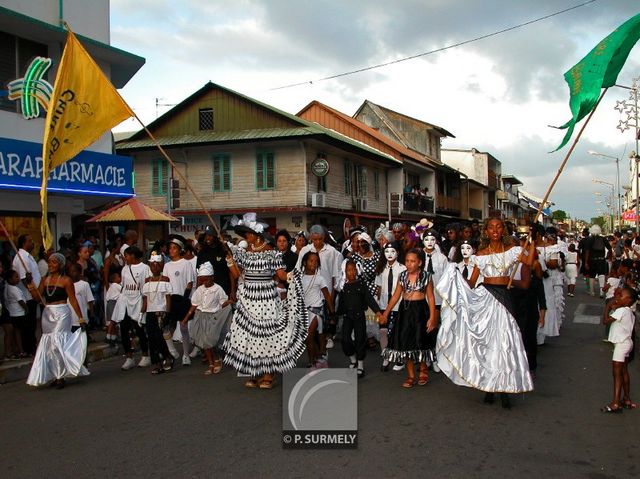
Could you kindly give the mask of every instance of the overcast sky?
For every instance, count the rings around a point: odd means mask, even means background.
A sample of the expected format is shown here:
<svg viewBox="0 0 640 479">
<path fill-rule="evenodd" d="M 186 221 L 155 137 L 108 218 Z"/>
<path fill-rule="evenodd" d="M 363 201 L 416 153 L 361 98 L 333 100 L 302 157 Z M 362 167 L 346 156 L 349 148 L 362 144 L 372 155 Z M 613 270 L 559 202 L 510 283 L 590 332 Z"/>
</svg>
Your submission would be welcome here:
<svg viewBox="0 0 640 479">
<path fill-rule="evenodd" d="M 587 0 L 406 0 L 164 0 L 111 0 L 111 44 L 146 58 L 146 64 L 120 93 L 146 124 L 210 81 L 295 114 L 312 100 L 320 101 L 351 116 L 365 99 L 441 127 L 456 135 L 443 141 L 443 148 L 473 148 L 490 153 L 502 162 L 502 174 L 513 174 L 523 181 L 525 190 L 542 197 L 569 146 L 551 155 L 564 133 L 548 127 L 569 120 L 568 89 L 562 75 L 610 32 L 640 11 L 638 0 L 601 0 L 539 22 L 468 44 L 390 66 L 325 81 L 321 78 L 426 52 L 495 32 L 580 4 Z M 584 134 L 550 199 L 574 217 L 587 219 L 596 215 L 596 192 L 609 195 L 611 188 L 593 182 L 593 177 L 615 184 L 615 161 L 586 154 L 589 149 L 620 158 L 621 185 L 629 185 L 628 153 L 636 147 L 631 129 L 622 134 L 616 128 L 621 115 L 612 108 L 629 94 L 625 89 L 613 88 L 608 92 Z M 628 86 L 640 73 L 640 46 L 635 47 L 617 81 Z M 136 129 L 134 122 L 125 122 L 118 130 Z M 284 89 L 276 88 L 302 82 L 306 84 Z M 156 97 L 162 105 L 156 109 Z"/>
</svg>

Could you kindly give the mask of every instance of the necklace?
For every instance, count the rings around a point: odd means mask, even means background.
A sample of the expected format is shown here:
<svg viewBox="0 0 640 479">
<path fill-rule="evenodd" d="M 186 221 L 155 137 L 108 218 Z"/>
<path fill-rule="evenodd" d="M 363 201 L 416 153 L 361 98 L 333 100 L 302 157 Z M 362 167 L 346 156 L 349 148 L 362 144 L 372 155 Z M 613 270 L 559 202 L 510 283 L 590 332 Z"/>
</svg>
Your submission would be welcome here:
<svg viewBox="0 0 640 479">
<path fill-rule="evenodd" d="M 492 249 L 490 244 L 489 246 L 490 258 L 491 265 L 495 268 L 499 275 L 499 276 L 503 276 L 507 268 L 506 264 L 506 260 L 504 246 L 503 244 L 502 248 L 502 252 L 495 253 Z M 494 259 L 494 255 L 501 255 L 502 260 L 502 264 L 495 264 Z"/>
<path fill-rule="evenodd" d="M 54 284 L 53 288 L 51 291 L 50 286 L 52 276 L 47 276 L 47 281 L 45 285 L 45 292 L 47 296 L 47 297 L 51 298 L 54 294 L 57 286 L 57 279 L 59 276 L 59 274 L 56 278 L 56 284 Z"/>
<path fill-rule="evenodd" d="M 267 244 L 265 241 L 258 246 L 256 246 L 252 244 L 251 247 L 252 251 L 260 251 L 264 249 L 267 245 Z"/>
</svg>

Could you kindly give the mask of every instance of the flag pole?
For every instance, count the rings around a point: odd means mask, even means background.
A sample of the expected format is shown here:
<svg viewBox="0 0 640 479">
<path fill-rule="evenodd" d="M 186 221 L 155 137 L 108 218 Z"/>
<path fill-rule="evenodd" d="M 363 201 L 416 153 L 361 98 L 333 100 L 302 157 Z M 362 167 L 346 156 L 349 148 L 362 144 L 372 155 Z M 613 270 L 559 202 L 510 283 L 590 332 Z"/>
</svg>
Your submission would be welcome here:
<svg viewBox="0 0 640 479">
<path fill-rule="evenodd" d="M 536 224 L 549 197 L 564 168 L 566 165 L 580 138 L 606 92 L 609 88 L 604 88 L 601 93 L 597 101 L 576 136 L 571 146 L 560 165 L 556 174 L 549 186 L 542 201 L 540 203 L 532 224 Z M 510 280 L 507 287 L 511 289 L 514 276 L 517 268 L 513 268 L 511 273 Z M 528 242 L 532 240 L 532 235 L 530 231 Z"/>
<path fill-rule="evenodd" d="M 184 183 L 186 187 L 193 196 L 202 210 L 204 211 L 216 232 L 221 242 L 224 244 L 224 239 L 211 214 L 208 208 L 207 209 L 200 198 L 196 193 L 186 178 L 177 167 L 175 163 L 166 152 L 151 132 L 134 112 L 134 117 L 140 124 L 149 137 L 167 161 L 171 164 L 173 169 Z"/>
</svg>

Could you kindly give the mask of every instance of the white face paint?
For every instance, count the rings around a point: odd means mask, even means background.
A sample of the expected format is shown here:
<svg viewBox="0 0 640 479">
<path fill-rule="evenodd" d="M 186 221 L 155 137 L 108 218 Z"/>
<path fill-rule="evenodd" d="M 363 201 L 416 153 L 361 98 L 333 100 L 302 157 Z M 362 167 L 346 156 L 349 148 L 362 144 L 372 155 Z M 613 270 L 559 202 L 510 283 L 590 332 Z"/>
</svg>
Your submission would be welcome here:
<svg viewBox="0 0 640 479">
<path fill-rule="evenodd" d="M 395 248 L 385 248 L 384 253 L 386 259 L 390 262 L 391 262 L 395 261 L 398 255 L 398 254 Z"/>
<path fill-rule="evenodd" d="M 436 238 L 433 236 L 429 235 L 424 238 L 423 243 L 426 249 L 431 250 L 435 249 L 436 242 Z"/>
<path fill-rule="evenodd" d="M 466 259 L 470 257 L 473 253 L 473 249 L 471 245 L 467 244 L 463 244 L 460 246 L 460 250 L 463 258 Z"/>
</svg>

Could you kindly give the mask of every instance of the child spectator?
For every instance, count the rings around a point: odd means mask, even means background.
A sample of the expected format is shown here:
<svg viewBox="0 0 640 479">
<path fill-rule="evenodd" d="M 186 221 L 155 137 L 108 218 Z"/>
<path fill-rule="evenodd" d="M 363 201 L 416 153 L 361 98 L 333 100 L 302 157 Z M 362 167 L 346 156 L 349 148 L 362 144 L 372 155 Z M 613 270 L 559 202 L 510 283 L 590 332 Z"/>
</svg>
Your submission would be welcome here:
<svg viewBox="0 0 640 479">
<path fill-rule="evenodd" d="M 574 297 L 575 293 L 575 287 L 579 269 L 579 262 L 578 253 L 576 250 L 575 244 L 571 243 L 568 248 L 568 252 L 566 256 L 565 271 L 565 276 L 566 282 L 568 286 L 568 297 Z"/>
<path fill-rule="evenodd" d="M 26 321 L 27 308 L 25 296 L 21 289 L 17 286 L 20 281 L 18 272 L 14 270 L 8 270 L 6 276 L 6 284 L 4 288 L 3 301 L 4 305 L 1 322 L 4 330 L 4 341 L 5 355 L 7 359 L 15 359 L 27 357 L 22 349 L 20 329 L 21 325 Z"/>
<path fill-rule="evenodd" d="M 364 361 L 366 354 L 366 346 L 367 340 L 365 312 L 369 306 L 380 319 L 380 308 L 364 282 L 358 279 L 358 273 L 356 263 L 353 259 L 347 259 L 344 264 L 345 283 L 339 295 L 338 309 L 337 314 L 344 316 L 342 330 L 342 346 L 344 354 L 350 358 L 350 368 L 357 368 L 357 378 L 363 378 L 365 374 Z M 352 340 L 352 332 L 354 337 Z"/>
<path fill-rule="evenodd" d="M 172 289 L 168 278 L 162 274 L 164 264 L 162 254 L 154 251 L 150 255 L 149 264 L 151 272 L 151 277 L 146 278 L 142 290 L 143 297 L 142 314 L 146 313 L 145 327 L 148 338 L 150 356 L 153 367 L 150 373 L 156 375 L 173 368 L 174 359 L 171 355 L 163 336 L 164 325 L 168 319 L 167 315 L 170 309 Z"/>
<path fill-rule="evenodd" d="M 214 276 L 213 267 L 209 261 L 201 265 L 198 271 L 198 279 L 200 283 L 191 300 L 192 305 L 182 321 L 182 325 L 186 327 L 190 319 L 195 312 L 191 330 L 191 335 L 196 346 L 203 350 L 209 365 L 204 375 L 219 374 L 222 369 L 222 359 L 219 353 L 217 356 L 214 350 L 219 341 L 221 333 L 225 325 L 229 321 L 231 314 L 231 302 L 221 286 L 214 283 Z"/>
<path fill-rule="evenodd" d="M 604 324 L 611 324 L 608 340 L 614 344 L 614 349 L 612 361 L 613 379 L 613 398 L 611 403 L 600 409 L 605 413 L 621 413 L 623 408 L 634 409 L 638 407 L 636 403 L 632 402 L 630 396 L 630 381 L 628 369 L 628 363 L 634 346 L 632 337 L 634 328 L 635 316 L 631 306 L 638 300 L 638 292 L 628 287 L 624 286 L 619 294 L 609 303 L 605 306 L 604 319 Z"/>
<path fill-rule="evenodd" d="M 82 279 L 82 266 L 76 262 L 69 265 L 68 274 L 74 285 L 75 294 L 80 310 L 85 321 L 89 322 L 89 318 L 93 316 L 93 308 L 94 298 L 89 283 Z M 80 327 L 80 321 L 72 307 L 71 309 L 72 321 L 72 332 Z"/>
<path fill-rule="evenodd" d="M 112 318 L 115 305 L 121 293 L 121 277 L 119 272 L 112 272 L 109 276 L 109 287 L 105 294 L 106 314 L 106 341 L 110 346 L 115 346 L 117 341 L 117 336 L 116 332 L 117 328 L 116 323 Z"/>
</svg>

